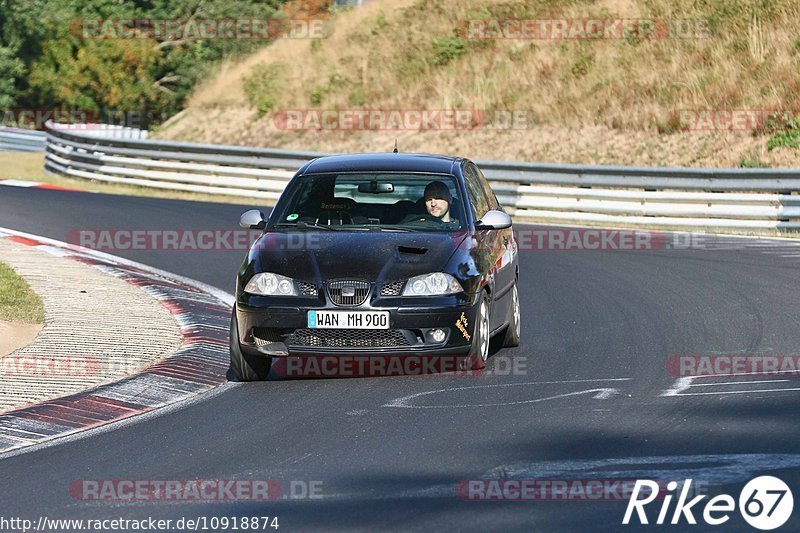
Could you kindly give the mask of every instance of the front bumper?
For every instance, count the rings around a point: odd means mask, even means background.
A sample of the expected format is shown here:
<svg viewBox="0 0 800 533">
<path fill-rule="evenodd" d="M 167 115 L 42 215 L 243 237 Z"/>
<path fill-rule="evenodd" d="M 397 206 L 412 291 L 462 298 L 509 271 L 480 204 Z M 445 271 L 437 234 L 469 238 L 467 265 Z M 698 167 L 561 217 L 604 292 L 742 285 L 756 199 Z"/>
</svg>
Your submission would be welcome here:
<svg viewBox="0 0 800 533">
<path fill-rule="evenodd" d="M 287 353 L 268 353 L 272 355 L 357 355 L 361 356 L 380 355 L 466 355 L 470 350 L 477 310 L 476 299 L 463 294 L 431 298 L 383 298 L 355 307 L 337 306 L 320 298 L 266 298 L 244 294 L 237 302 L 236 311 L 241 349 L 246 353 L 268 355 L 267 347 L 283 342 Z M 360 311 L 389 311 L 389 329 L 380 330 L 308 328 L 308 313 L 312 310 Z M 434 342 L 429 333 L 438 327 L 447 333 L 444 342 Z"/>
</svg>

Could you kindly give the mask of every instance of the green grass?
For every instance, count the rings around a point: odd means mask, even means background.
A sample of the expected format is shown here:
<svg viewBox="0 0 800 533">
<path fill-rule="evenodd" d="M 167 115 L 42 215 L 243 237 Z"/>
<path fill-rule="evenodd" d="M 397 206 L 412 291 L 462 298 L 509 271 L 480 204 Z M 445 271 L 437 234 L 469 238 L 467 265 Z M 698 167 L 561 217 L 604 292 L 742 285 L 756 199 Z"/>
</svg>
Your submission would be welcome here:
<svg viewBox="0 0 800 533">
<path fill-rule="evenodd" d="M 788 121 L 785 128 L 773 134 L 767 141 L 767 148 L 770 152 L 774 149 L 783 147 L 788 148 L 796 148 L 800 147 L 800 117 L 796 117 Z"/>
<path fill-rule="evenodd" d="M 739 161 L 739 168 L 769 168 L 770 165 L 757 156 L 742 155 Z"/>
<path fill-rule="evenodd" d="M 44 309 L 40 297 L 33 292 L 23 278 L 16 273 L 13 269 L 4 263 L 0 263 L 0 320 L 36 324 L 44 323 Z"/>
</svg>

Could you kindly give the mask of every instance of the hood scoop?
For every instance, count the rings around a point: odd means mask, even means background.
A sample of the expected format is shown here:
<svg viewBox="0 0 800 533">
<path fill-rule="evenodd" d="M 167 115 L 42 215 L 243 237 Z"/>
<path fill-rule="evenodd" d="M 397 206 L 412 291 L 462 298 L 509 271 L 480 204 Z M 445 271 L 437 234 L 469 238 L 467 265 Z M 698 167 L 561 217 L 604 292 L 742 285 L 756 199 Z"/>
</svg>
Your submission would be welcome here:
<svg viewBox="0 0 800 533">
<path fill-rule="evenodd" d="M 422 255 L 428 252 L 428 248 L 408 246 L 398 245 L 397 250 L 402 254 L 409 254 Z"/>
</svg>

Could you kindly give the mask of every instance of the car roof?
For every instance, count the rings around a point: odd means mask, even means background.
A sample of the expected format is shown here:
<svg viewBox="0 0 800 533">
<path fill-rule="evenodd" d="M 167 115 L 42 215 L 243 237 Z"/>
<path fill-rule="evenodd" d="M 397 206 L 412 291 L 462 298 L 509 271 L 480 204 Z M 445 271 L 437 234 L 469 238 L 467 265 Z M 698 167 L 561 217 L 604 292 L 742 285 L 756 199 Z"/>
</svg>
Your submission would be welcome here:
<svg viewBox="0 0 800 533">
<path fill-rule="evenodd" d="M 318 173 L 385 171 L 395 171 L 450 174 L 456 174 L 456 169 L 464 158 L 431 154 L 389 153 L 371 153 L 367 154 L 349 154 L 329 156 L 318 158 L 309 162 L 298 171 L 298 175 Z"/>
</svg>

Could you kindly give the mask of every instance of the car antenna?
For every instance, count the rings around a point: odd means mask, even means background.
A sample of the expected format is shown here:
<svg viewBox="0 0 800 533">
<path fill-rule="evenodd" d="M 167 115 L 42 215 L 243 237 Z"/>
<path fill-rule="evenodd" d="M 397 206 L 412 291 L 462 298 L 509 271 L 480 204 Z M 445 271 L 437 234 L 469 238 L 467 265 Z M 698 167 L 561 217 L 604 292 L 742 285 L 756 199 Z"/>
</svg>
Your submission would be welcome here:
<svg viewBox="0 0 800 533">
<path fill-rule="evenodd" d="M 393 153 L 398 153 L 398 148 L 397 137 L 395 140 L 394 150 L 393 148 Z"/>
</svg>

